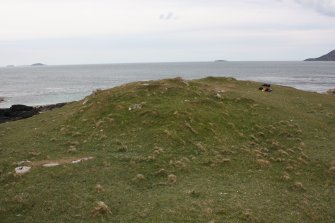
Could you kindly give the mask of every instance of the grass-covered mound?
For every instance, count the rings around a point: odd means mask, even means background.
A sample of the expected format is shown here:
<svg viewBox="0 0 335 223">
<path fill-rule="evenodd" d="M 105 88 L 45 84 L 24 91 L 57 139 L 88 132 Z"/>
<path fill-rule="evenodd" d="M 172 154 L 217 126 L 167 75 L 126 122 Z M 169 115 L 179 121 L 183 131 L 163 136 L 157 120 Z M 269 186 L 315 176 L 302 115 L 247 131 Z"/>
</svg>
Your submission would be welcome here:
<svg viewBox="0 0 335 223">
<path fill-rule="evenodd" d="M 0 125 L 0 222 L 216 222 L 333 222 L 335 218 L 335 102 L 334 96 L 300 91 L 293 88 L 274 86 L 272 94 L 258 91 L 259 83 L 234 80 L 230 78 L 217 78 L 209 77 L 201 80 L 186 81 L 179 78 L 166 80 L 131 83 L 108 90 L 98 91 L 82 100 L 28 119 Z M 22 175 L 14 173 L 19 161 L 28 161 L 20 164 L 32 167 L 30 172 Z M 84 157 L 94 157 L 72 165 L 72 161 Z M 61 164 L 53 167 L 42 167 L 47 162 Z"/>
</svg>

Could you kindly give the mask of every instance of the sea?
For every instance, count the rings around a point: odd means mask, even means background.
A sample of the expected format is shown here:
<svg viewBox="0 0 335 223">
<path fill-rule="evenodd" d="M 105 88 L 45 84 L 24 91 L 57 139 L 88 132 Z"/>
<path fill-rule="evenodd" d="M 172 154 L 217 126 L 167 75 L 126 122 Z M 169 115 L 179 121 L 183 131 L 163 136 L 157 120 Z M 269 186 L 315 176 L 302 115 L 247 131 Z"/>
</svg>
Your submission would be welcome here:
<svg viewBox="0 0 335 223">
<path fill-rule="evenodd" d="M 203 78 L 208 76 L 229 77 L 233 77 L 239 80 L 248 80 L 293 87 L 302 90 L 322 93 L 330 89 L 335 88 L 335 62 L 229 62 L 222 61 L 218 62 L 193 62 L 159 63 L 134 63 L 112 64 L 80 65 L 34 66 L 0 67 L 0 97 L 5 99 L 0 105 L 1 108 L 7 108 L 14 104 L 23 104 L 32 106 L 43 105 L 80 100 L 97 89 L 108 89 L 126 83 L 137 81 L 155 80 L 159 79 L 179 77 L 189 80 Z"/>
</svg>

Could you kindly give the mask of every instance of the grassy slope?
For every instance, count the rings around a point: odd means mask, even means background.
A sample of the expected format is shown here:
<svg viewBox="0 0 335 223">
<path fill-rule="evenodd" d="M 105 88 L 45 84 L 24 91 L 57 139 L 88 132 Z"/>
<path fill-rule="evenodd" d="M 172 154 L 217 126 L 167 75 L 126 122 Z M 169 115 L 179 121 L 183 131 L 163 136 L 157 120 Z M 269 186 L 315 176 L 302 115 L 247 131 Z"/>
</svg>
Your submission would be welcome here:
<svg viewBox="0 0 335 223">
<path fill-rule="evenodd" d="M 115 222 L 313 222 L 335 222 L 335 177 L 329 171 L 331 161 L 335 159 L 335 99 L 331 96 L 305 92 L 286 87 L 275 86 L 272 94 L 257 91 L 258 83 L 237 81 L 227 78 L 209 78 L 187 82 L 179 79 L 132 83 L 108 90 L 96 92 L 82 101 L 24 120 L 0 125 L 0 218 L 2 222 L 95 222 L 105 220 Z M 41 161 L 86 156 L 95 156 L 93 160 L 74 165 L 69 164 L 51 168 L 36 167 L 28 174 L 21 176 L 12 174 L 17 162 L 22 160 Z M 92 211 L 99 200 L 110 206 L 111 214 L 94 215 Z M 142 109 L 129 111 L 129 106 L 141 103 Z M 168 181 L 168 174 L 173 174 L 178 178 L 175 183 Z M 104 188 L 99 194 L 95 188 L 98 183 Z M 136 178 L 136 174 L 142 174 L 146 179 Z"/>
</svg>

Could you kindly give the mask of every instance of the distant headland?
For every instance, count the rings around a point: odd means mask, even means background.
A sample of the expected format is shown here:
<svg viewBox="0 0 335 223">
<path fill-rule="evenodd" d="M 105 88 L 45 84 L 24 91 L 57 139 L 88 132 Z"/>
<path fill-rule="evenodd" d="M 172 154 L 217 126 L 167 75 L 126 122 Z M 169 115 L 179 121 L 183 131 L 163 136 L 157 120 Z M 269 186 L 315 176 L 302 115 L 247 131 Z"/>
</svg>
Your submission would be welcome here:
<svg viewBox="0 0 335 223">
<path fill-rule="evenodd" d="M 311 58 L 304 60 L 307 61 L 335 61 L 335 50 L 332 51 L 327 54 L 317 58 Z"/>
<path fill-rule="evenodd" d="M 41 63 L 35 63 L 30 66 L 45 66 L 45 64 Z"/>
</svg>

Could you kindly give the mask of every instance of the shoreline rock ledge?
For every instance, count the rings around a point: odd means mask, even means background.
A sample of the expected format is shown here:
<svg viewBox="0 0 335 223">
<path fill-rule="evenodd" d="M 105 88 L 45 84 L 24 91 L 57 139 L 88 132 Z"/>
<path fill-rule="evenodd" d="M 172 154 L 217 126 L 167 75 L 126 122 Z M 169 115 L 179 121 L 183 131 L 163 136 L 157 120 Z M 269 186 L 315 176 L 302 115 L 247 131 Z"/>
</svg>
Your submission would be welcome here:
<svg viewBox="0 0 335 223">
<path fill-rule="evenodd" d="M 54 109 L 55 108 L 59 108 L 65 105 L 67 103 L 59 103 L 57 104 L 48 105 L 42 106 L 35 106 L 37 107 L 23 105 L 17 104 L 18 105 L 13 105 L 9 108 L 0 108 L 0 123 L 1 123 L 23 119 L 31 117 L 45 111 Z"/>
</svg>

